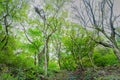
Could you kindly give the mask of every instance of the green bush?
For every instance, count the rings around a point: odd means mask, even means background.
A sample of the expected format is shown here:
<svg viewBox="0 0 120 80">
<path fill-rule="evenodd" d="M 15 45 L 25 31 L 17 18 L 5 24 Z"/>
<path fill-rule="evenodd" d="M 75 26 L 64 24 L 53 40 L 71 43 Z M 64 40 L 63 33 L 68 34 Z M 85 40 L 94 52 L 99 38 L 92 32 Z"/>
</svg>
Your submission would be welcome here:
<svg viewBox="0 0 120 80">
<path fill-rule="evenodd" d="M 62 55 L 61 62 L 61 69 L 65 69 L 71 71 L 71 70 L 75 70 L 78 65 L 76 64 L 72 55 L 70 54 L 63 53 Z"/>
<path fill-rule="evenodd" d="M 57 62 L 51 60 L 49 63 L 48 68 L 48 75 L 50 76 L 54 76 L 54 73 L 59 71 L 60 69 L 58 64 L 57 63 Z"/>
<path fill-rule="evenodd" d="M 88 57 L 84 57 L 82 60 L 84 68 L 85 67 L 92 67 L 92 64 L 89 58 Z"/>
<path fill-rule="evenodd" d="M 14 72 L 11 72 L 12 76 L 13 74 L 14 76 L 17 80 L 39 80 L 41 75 L 43 74 L 43 73 L 40 68 L 40 67 L 36 66 L 36 67 L 21 69 L 20 68 L 18 69 L 14 69 Z"/>
<path fill-rule="evenodd" d="M 102 66 L 103 67 L 109 65 L 118 64 L 118 61 L 116 57 L 113 52 L 109 49 L 108 48 L 107 52 L 103 49 L 99 49 L 102 51 L 98 51 L 94 52 L 93 56 L 94 64 L 98 66 Z M 102 53 L 105 52 L 107 53 Z"/>
<path fill-rule="evenodd" d="M 52 70 L 50 71 L 55 70 L 59 70 L 59 64 L 58 66 L 57 62 L 53 61 L 49 61 L 48 70 Z"/>
<path fill-rule="evenodd" d="M 13 75 L 12 77 L 10 73 L 2 73 L 0 76 L 0 80 L 16 80 L 18 79 L 13 77 Z"/>
</svg>

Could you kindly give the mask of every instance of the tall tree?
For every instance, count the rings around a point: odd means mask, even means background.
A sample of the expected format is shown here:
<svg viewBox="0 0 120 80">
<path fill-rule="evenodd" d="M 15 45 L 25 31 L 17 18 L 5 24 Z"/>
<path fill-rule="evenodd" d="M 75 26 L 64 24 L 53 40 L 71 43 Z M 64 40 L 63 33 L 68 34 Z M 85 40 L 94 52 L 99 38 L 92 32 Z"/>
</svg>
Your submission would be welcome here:
<svg viewBox="0 0 120 80">
<path fill-rule="evenodd" d="M 44 64 L 45 76 L 47 76 L 47 69 L 49 62 L 48 64 L 49 60 L 49 44 L 51 36 L 55 33 L 60 25 L 59 18 L 59 16 L 61 16 L 60 14 L 62 10 L 61 9 L 64 4 L 65 1 L 64 0 L 60 1 L 53 1 L 55 0 L 49 1 L 49 0 L 42 3 L 46 4 L 42 6 L 43 5 L 33 5 L 35 11 L 34 15 L 36 12 L 37 16 L 36 14 L 35 17 L 28 20 L 31 20 L 26 22 L 30 22 L 31 26 L 37 29 L 41 32 L 42 36 L 41 38 L 44 40 L 42 40 L 43 44 L 43 47 L 39 46 L 36 47 L 37 51 L 38 65 L 42 66 L 43 68 L 43 65 L 41 64 L 43 60 Z M 32 39 L 30 39 L 28 35 L 29 34 L 25 34 L 30 43 L 34 44 L 34 46 L 38 43 L 33 43 Z M 25 28 L 24 29 L 25 33 L 26 33 Z M 42 7 L 44 8 L 41 8 Z"/>
<path fill-rule="evenodd" d="M 115 0 L 103 0 L 99 1 L 99 0 L 98 1 L 92 0 L 82 0 L 79 8 L 76 6 L 73 7 L 73 11 L 74 9 L 76 13 L 75 14 L 77 20 L 78 18 L 80 22 L 86 30 L 86 31 L 90 30 L 94 32 L 94 35 L 91 36 L 91 39 L 95 41 L 96 43 L 105 46 L 103 47 L 107 47 L 112 48 L 115 54 L 119 61 L 120 61 L 120 46 L 118 46 L 117 39 L 117 37 L 120 37 L 120 35 L 117 30 L 117 29 L 119 26 L 119 24 L 117 25 L 120 15 L 116 15 L 114 11 L 115 8 L 114 7 Z M 97 38 L 96 40 L 93 36 L 97 37 Z"/>
<path fill-rule="evenodd" d="M 63 37 L 63 43 L 66 49 L 66 52 L 73 57 L 73 60 L 71 61 L 75 61 L 74 62 L 77 66 L 74 68 L 81 68 L 79 69 L 84 70 L 84 65 L 83 67 L 84 63 L 83 61 L 85 58 L 89 59 L 90 62 L 93 67 L 94 67 L 93 61 L 92 60 L 91 55 L 93 52 L 95 46 L 96 46 L 95 42 L 90 39 L 89 35 L 91 35 L 93 33 L 90 33 L 90 31 L 88 36 L 85 32 L 85 30 L 77 24 L 74 24 L 74 23 L 70 26 L 72 27 L 70 31 L 67 32 L 66 36 Z M 71 64 L 70 64 L 70 65 L 74 66 Z"/>
<path fill-rule="evenodd" d="M 19 11 L 22 6 L 22 0 L 21 1 L 11 0 L 3 0 L 1 1 L 0 2 L 0 25 L 1 29 L 0 30 L 3 35 L 2 37 L 1 35 L 0 43 L 2 46 L 1 45 L 0 50 L 2 50 L 6 47 L 4 46 L 7 46 L 9 40 L 9 36 L 10 36 L 12 32 L 9 30 L 14 26 L 12 24 L 14 20 L 17 13 L 17 11 Z"/>
</svg>

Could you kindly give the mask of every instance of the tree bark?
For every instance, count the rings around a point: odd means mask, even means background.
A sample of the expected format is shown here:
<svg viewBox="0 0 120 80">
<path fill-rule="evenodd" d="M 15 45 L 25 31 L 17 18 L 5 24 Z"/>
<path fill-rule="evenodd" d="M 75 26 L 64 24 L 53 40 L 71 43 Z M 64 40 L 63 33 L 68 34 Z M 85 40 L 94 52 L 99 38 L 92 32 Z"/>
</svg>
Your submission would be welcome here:
<svg viewBox="0 0 120 80">
<path fill-rule="evenodd" d="M 47 76 L 47 70 L 48 64 L 47 60 L 48 62 L 47 57 L 47 48 L 48 44 L 47 46 L 46 41 L 45 39 L 45 54 L 44 52 L 45 56 L 45 61 L 44 62 L 45 66 L 44 64 L 45 72 L 45 76 Z"/>
<path fill-rule="evenodd" d="M 117 48 L 113 48 L 114 53 L 119 61 L 120 63 L 120 50 Z"/>
</svg>

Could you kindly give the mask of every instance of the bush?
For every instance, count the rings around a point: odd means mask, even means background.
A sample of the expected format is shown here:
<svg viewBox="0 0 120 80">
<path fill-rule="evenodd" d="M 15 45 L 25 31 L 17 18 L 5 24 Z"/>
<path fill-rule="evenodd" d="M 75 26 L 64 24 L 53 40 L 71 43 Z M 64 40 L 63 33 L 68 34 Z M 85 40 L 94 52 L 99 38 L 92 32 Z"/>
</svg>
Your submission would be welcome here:
<svg viewBox="0 0 120 80">
<path fill-rule="evenodd" d="M 13 74 L 16 79 L 17 77 L 17 80 L 39 80 L 40 79 L 40 75 L 43 73 L 39 67 L 37 65 L 36 67 L 23 69 L 17 69 L 13 70 L 15 71 L 15 75 L 12 71 L 12 75 Z"/>
<path fill-rule="evenodd" d="M 89 58 L 88 57 L 84 57 L 82 60 L 84 68 L 85 67 L 92 67 L 93 66 Z"/>
<path fill-rule="evenodd" d="M 50 61 L 48 66 L 48 70 L 59 70 L 59 64 L 58 66 L 57 62 L 53 61 Z"/>
<path fill-rule="evenodd" d="M 15 78 L 12 76 L 10 75 L 12 74 L 6 73 L 2 73 L 0 76 L 0 80 L 17 80 L 17 78 Z"/>
<path fill-rule="evenodd" d="M 78 65 L 76 64 L 74 59 L 72 55 L 70 54 L 65 54 L 65 52 L 62 56 L 61 61 L 61 69 L 65 69 L 71 71 L 76 69 Z"/>
<path fill-rule="evenodd" d="M 54 61 L 50 61 L 48 67 L 48 75 L 53 76 L 56 71 L 57 73 L 59 69 L 60 71 L 59 64 L 58 66 L 57 62 Z"/>
<path fill-rule="evenodd" d="M 106 49 L 99 49 L 102 51 L 98 51 L 94 52 L 93 56 L 94 64 L 98 66 L 102 66 L 103 67 L 109 65 L 118 64 L 118 61 L 116 57 L 112 51 L 110 50 L 112 49 L 108 49 L 107 52 L 104 50 Z M 105 52 L 106 52 L 106 53 L 102 53 Z"/>
</svg>

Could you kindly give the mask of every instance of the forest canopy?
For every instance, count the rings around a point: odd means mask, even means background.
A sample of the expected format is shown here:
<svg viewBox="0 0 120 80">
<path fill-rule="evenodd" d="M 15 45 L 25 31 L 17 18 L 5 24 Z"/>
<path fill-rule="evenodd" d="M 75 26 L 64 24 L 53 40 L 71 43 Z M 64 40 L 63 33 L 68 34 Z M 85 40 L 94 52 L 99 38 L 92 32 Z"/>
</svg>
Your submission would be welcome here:
<svg viewBox="0 0 120 80">
<path fill-rule="evenodd" d="M 0 79 L 3 80 L 107 80 L 112 79 L 119 80 L 120 78 L 119 72 L 120 66 L 120 29 L 119 25 L 120 15 L 115 14 L 115 7 L 117 0 L 75 0 L 77 1 L 71 0 L 0 0 Z"/>
</svg>

